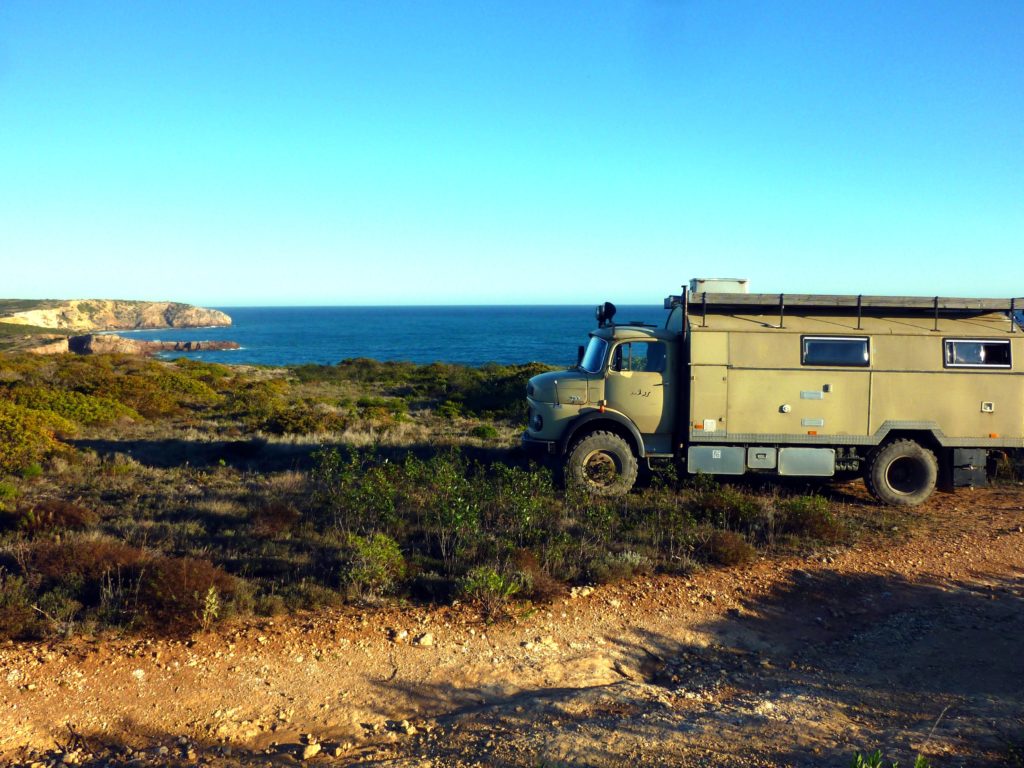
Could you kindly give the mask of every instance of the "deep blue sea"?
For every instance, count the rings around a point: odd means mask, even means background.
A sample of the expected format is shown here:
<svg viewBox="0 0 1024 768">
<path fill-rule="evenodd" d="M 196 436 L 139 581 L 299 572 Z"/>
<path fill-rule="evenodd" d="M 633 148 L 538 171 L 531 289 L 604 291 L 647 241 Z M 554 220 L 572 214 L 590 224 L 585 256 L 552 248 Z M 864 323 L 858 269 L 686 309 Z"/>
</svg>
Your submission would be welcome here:
<svg viewBox="0 0 1024 768">
<path fill-rule="evenodd" d="M 238 342 L 243 348 L 233 351 L 188 353 L 190 357 L 208 361 L 238 364 L 289 365 L 308 363 L 333 364 L 345 358 L 366 357 L 384 361 L 447 362 L 477 366 L 488 362 L 507 363 L 540 362 L 567 366 L 575 363 L 577 345 L 586 343 L 587 333 L 595 327 L 594 306 L 460 306 L 448 307 L 219 307 L 234 319 L 231 328 L 167 329 L 121 333 L 137 338 L 167 340 L 229 340 Z M 635 320 L 662 326 L 667 312 L 659 306 L 619 306 L 615 320 L 620 323 Z M 178 357 L 181 353 L 169 353 L 167 357 Z"/>
</svg>

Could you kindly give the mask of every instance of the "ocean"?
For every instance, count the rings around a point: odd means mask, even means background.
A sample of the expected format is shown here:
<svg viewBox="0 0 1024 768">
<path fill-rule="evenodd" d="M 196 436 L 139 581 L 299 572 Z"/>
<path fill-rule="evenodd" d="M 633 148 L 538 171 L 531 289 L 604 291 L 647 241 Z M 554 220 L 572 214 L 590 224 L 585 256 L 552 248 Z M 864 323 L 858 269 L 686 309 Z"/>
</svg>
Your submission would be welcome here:
<svg viewBox="0 0 1024 768">
<path fill-rule="evenodd" d="M 446 362 L 477 366 L 490 362 L 503 363 L 539 362 L 567 366 L 575 363 L 577 345 L 586 343 L 587 333 L 595 327 L 594 306 L 478 306 L 404 307 L 217 307 L 232 317 L 233 326 L 224 328 L 164 329 L 118 333 L 135 338 L 166 341 L 185 340 L 227 340 L 239 342 L 241 350 L 187 353 L 189 357 L 212 362 L 268 365 L 333 364 L 347 358 L 364 357 L 385 361 L 408 361 L 416 363 Z M 662 326 L 667 312 L 659 306 L 619 306 L 616 322 L 641 321 Z M 179 357 L 183 353 L 166 353 L 165 357 Z"/>
</svg>

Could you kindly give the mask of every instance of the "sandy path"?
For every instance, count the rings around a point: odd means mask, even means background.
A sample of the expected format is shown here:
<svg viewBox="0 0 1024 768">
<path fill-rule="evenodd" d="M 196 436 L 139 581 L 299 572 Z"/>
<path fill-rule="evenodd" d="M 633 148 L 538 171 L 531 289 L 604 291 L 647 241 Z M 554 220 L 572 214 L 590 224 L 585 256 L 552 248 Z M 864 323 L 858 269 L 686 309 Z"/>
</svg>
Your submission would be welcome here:
<svg viewBox="0 0 1024 768">
<path fill-rule="evenodd" d="M 766 559 L 746 568 L 706 571 L 689 578 L 656 577 L 566 598 L 515 622 L 487 627 L 462 608 L 393 607 L 365 612 L 349 609 L 277 620 L 255 620 L 190 640 L 114 640 L 0 647 L 0 755 L 32 764 L 29 751 L 68 741 L 69 727 L 86 738 L 82 761 L 95 752 L 98 764 L 294 764 L 306 733 L 324 745 L 312 762 L 456 765 L 847 765 L 854 750 L 881 748 L 905 766 L 922 750 L 936 766 L 996 764 L 1011 742 L 1024 744 L 1024 490 L 1005 488 L 940 495 L 919 511 L 920 523 L 900 541 L 875 541 L 802 559 Z M 413 639 L 428 632 L 433 643 L 417 645 Z"/>
</svg>

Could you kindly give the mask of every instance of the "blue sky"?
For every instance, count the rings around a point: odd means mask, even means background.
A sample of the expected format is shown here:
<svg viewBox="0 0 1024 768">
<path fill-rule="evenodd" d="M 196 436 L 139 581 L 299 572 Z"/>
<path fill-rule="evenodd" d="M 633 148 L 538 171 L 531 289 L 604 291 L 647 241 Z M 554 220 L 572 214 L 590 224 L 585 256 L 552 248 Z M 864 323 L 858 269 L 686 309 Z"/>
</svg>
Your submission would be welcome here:
<svg viewBox="0 0 1024 768">
<path fill-rule="evenodd" d="M 1024 292 L 1024 3 L 1014 2 L 493 2 L 52 2 L 0 2 L 0 297 L 109 297 L 180 300 L 211 305 L 529 303 L 656 303 L 692 276 L 744 276 L 757 291 L 1004 296 Z"/>
</svg>

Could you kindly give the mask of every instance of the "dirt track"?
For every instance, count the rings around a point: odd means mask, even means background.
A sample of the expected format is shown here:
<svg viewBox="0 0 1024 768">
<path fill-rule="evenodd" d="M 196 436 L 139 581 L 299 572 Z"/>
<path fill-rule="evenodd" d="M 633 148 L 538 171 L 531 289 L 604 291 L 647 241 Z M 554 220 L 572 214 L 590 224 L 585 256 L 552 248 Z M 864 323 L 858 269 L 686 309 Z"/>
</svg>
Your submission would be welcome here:
<svg viewBox="0 0 1024 768">
<path fill-rule="evenodd" d="M 766 559 L 746 568 L 707 571 L 688 578 L 659 577 L 577 592 L 514 622 L 488 627 L 463 608 L 396 607 L 362 612 L 354 609 L 275 620 L 254 620 L 188 641 L 81 640 L 53 645 L 7 645 L 0 650 L 0 756 L 27 765 L 53 758 L 55 742 L 83 747 L 68 759 L 94 765 L 295 765 L 310 735 L 323 746 L 309 764 L 468 765 L 529 766 L 579 765 L 846 766 L 854 751 L 880 749 L 907 766 L 920 750 L 936 767 L 1024 764 L 1024 489 L 1018 487 L 939 494 L 917 512 L 913 530 L 800 559 Z M 413 642 L 429 632 L 432 644 Z"/>
</svg>

